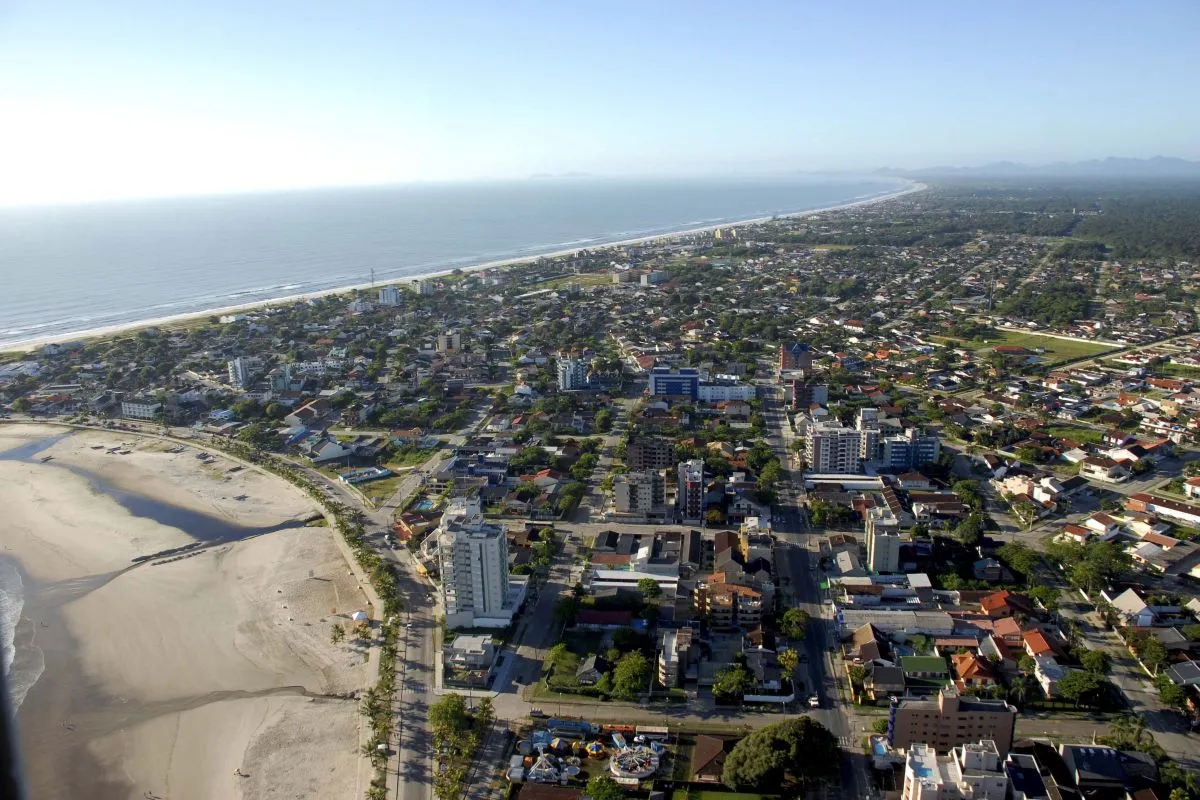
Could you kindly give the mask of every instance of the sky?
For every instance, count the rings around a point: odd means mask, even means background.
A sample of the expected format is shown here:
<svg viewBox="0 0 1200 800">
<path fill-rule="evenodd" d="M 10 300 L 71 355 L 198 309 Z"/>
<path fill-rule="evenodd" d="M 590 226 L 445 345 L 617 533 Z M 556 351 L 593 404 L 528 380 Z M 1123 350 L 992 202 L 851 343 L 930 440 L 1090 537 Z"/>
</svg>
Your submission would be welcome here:
<svg viewBox="0 0 1200 800">
<path fill-rule="evenodd" d="M 1194 0 L 975 3 L 958 0 L 815 2 L 756 0 L 752 3 L 660 0 L 589 2 L 342 0 L 5 0 L 0 9 L 0 204 L 11 205 L 401 182 L 524 179 L 536 173 L 582 172 L 600 176 L 768 175 L 810 170 L 981 164 L 999 160 L 1039 163 L 1115 156 L 1200 158 L 1200 84 L 1194 59 L 1200 4 Z"/>
</svg>

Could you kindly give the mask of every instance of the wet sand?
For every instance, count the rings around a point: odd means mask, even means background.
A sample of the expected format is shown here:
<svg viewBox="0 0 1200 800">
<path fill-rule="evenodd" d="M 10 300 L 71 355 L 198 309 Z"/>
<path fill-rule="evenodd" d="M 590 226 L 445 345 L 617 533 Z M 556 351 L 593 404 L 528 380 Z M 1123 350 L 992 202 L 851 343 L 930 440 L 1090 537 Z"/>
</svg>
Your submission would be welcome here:
<svg viewBox="0 0 1200 800">
<path fill-rule="evenodd" d="M 365 603 L 327 528 L 297 526 L 313 510 L 307 498 L 285 482 L 247 470 L 230 471 L 232 462 L 200 463 L 192 449 L 174 455 L 167 444 L 122 433 L 71 433 L 30 458 L 31 443 L 57 433 L 46 426 L 0 426 L 0 540 L 26 576 L 25 606 L 17 640 L 40 649 L 46 668 L 17 713 L 31 798 L 274 798 L 360 796 L 357 703 L 337 696 L 365 687 L 370 679 L 362 646 L 330 643 L 330 628 Z M 137 558 L 199 541 L 218 542 L 185 556 L 134 563 Z M 92 446 L 129 443 L 129 455 L 108 455 Z"/>
</svg>

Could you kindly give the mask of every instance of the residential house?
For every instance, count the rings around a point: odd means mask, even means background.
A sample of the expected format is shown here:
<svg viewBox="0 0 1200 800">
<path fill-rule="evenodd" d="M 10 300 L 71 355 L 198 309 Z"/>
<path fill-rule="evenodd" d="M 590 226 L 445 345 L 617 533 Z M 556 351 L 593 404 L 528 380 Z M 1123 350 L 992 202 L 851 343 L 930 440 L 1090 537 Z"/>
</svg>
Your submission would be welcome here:
<svg viewBox="0 0 1200 800">
<path fill-rule="evenodd" d="M 580 662 L 576 672 L 576 680 L 579 685 L 584 686 L 594 686 L 602 679 L 605 673 L 607 666 L 604 660 L 600 657 L 594 654 L 588 656 Z"/>
<path fill-rule="evenodd" d="M 1154 624 L 1155 615 L 1152 609 L 1132 587 L 1111 598 L 1103 589 L 1100 595 L 1112 606 L 1118 617 L 1121 625 L 1128 627 L 1148 627 Z"/>
<path fill-rule="evenodd" d="M 987 595 L 980 599 L 981 612 L 990 618 L 995 619 L 1011 616 L 1015 613 L 1031 614 L 1033 610 L 1033 603 L 1027 597 L 1004 590 Z"/>
<path fill-rule="evenodd" d="M 986 688 L 996 685 L 997 680 L 991 665 L 984 659 L 975 653 L 960 653 L 952 656 L 951 661 L 955 676 L 955 685 L 961 690 L 976 687 Z"/>
<path fill-rule="evenodd" d="M 885 662 L 871 661 L 863 665 L 864 673 L 863 687 L 866 694 L 871 700 L 878 700 L 885 697 L 904 695 L 906 688 L 903 669 L 897 666 L 893 666 Z"/>
<path fill-rule="evenodd" d="M 738 738 L 702 734 L 698 734 L 692 752 L 690 771 L 692 782 L 716 784 L 721 783 L 726 758 L 737 742 Z"/>
<path fill-rule="evenodd" d="M 491 635 L 485 634 L 472 635 L 468 634 L 461 634 L 445 645 L 443 655 L 445 664 L 461 669 L 483 669 L 491 666 L 495 657 L 495 650 Z"/>
<path fill-rule="evenodd" d="M 1104 456 L 1091 456 L 1079 462 L 1079 475 L 1084 478 L 1111 483 L 1120 483 L 1129 477 L 1129 471 L 1112 459 Z"/>
<path fill-rule="evenodd" d="M 939 689 L 951 680 L 950 672 L 945 659 L 939 656 L 905 656 L 900 659 L 904 677 L 906 690 L 912 694 L 930 693 Z"/>
<path fill-rule="evenodd" d="M 1196 499 L 1200 499 L 1200 475 L 1186 480 L 1184 484 L 1184 494 L 1189 498 Z"/>
</svg>

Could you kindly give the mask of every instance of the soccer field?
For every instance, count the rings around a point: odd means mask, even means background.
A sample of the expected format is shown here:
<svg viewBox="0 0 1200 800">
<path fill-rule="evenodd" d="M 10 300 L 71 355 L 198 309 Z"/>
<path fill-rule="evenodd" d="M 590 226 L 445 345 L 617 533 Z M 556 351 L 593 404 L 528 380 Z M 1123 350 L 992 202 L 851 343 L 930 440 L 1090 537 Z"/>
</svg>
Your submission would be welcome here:
<svg viewBox="0 0 1200 800">
<path fill-rule="evenodd" d="M 989 336 L 986 342 L 978 345 L 977 350 L 986 351 L 998 345 L 1014 345 L 1033 350 L 1044 350 L 1042 357 L 1050 364 L 1100 354 L 1116 349 L 1110 345 L 1080 340 L 1069 340 L 1031 333 L 1004 330 L 995 332 Z"/>
</svg>

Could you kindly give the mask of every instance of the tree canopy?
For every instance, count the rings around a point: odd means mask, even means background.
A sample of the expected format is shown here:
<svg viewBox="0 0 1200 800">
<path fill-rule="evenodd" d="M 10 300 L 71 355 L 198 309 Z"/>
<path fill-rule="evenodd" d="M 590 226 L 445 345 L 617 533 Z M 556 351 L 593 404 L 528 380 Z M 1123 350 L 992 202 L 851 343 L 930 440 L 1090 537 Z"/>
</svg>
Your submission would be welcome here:
<svg viewBox="0 0 1200 800">
<path fill-rule="evenodd" d="M 632 651 L 621 657 L 614 670 L 613 677 L 613 688 L 614 694 L 622 698 L 631 699 L 647 689 L 651 671 L 649 660 L 641 651 Z"/>
<path fill-rule="evenodd" d="M 807 787 L 833 776 L 837 771 L 841 760 L 837 738 L 822 725 L 809 717 L 803 716 L 767 726 L 751 733 L 737 743 L 726 759 L 722 779 L 724 784 L 734 790 L 768 791 L 776 794 L 780 788 Z"/>
<path fill-rule="evenodd" d="M 583 793 L 595 800 L 624 800 L 625 796 L 619 784 L 610 776 L 601 774 L 589 779 Z"/>
<path fill-rule="evenodd" d="M 803 609 L 791 608 L 784 612 L 780 621 L 780 631 L 790 639 L 798 640 L 804 638 L 808 624 L 811 618 L 810 614 Z"/>
</svg>

